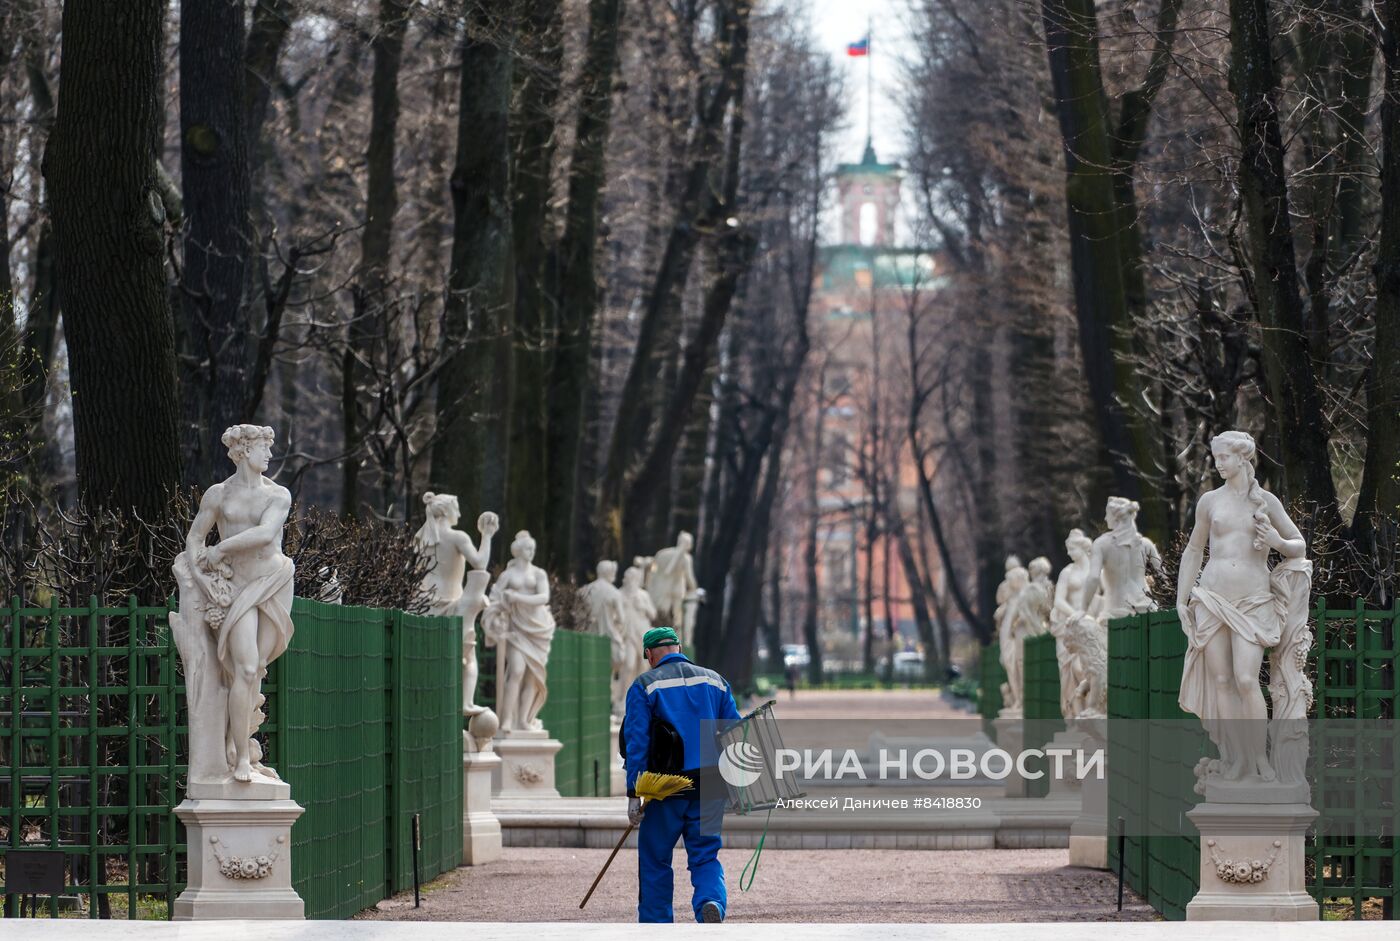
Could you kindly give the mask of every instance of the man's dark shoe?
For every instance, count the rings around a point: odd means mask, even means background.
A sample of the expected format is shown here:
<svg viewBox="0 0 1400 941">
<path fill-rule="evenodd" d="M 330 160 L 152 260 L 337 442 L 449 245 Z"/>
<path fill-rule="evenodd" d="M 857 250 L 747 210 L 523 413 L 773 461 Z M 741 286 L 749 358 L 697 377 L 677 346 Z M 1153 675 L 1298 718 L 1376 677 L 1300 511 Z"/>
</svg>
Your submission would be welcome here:
<svg viewBox="0 0 1400 941">
<path fill-rule="evenodd" d="M 702 905 L 701 912 L 701 918 L 704 923 L 722 923 L 724 919 L 724 914 L 718 903 L 714 901 L 707 901 Z"/>
</svg>

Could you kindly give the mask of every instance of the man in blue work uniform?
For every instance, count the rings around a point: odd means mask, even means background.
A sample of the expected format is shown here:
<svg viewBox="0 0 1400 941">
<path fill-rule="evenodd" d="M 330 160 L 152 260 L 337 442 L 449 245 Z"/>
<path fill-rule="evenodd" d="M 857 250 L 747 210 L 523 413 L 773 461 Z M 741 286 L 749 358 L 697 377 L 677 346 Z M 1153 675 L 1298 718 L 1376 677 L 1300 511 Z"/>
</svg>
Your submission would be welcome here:
<svg viewBox="0 0 1400 941">
<path fill-rule="evenodd" d="M 629 820 L 640 827 L 638 843 L 640 888 L 638 911 L 640 922 L 673 922 L 673 887 L 672 856 L 677 839 L 684 836 L 693 891 L 692 905 L 697 922 L 723 922 L 728 903 L 723 869 L 718 857 L 724 802 L 707 786 L 707 800 L 701 801 L 700 779 L 715 774 L 717 758 L 713 733 L 727 721 L 740 719 L 729 685 L 717 672 L 695 665 L 680 652 L 680 640 L 672 627 L 659 627 L 644 634 L 644 650 L 651 669 L 639 676 L 628 690 L 622 733 L 629 800 Z M 643 771 L 684 774 L 696 782 L 691 789 L 661 801 L 649 801 L 644 811 L 634 789 L 638 778 Z"/>
</svg>

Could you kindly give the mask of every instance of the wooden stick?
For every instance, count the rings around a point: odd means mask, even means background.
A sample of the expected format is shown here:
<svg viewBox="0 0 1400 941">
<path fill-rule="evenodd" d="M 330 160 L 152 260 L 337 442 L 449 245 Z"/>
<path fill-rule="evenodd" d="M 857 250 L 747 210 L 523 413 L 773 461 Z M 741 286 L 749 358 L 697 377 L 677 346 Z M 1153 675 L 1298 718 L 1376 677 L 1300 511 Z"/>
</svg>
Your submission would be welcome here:
<svg viewBox="0 0 1400 941">
<path fill-rule="evenodd" d="M 581 902 L 578 908 L 583 909 L 591 897 L 619 851 L 634 828 L 633 824 L 629 824 Z"/>
</svg>

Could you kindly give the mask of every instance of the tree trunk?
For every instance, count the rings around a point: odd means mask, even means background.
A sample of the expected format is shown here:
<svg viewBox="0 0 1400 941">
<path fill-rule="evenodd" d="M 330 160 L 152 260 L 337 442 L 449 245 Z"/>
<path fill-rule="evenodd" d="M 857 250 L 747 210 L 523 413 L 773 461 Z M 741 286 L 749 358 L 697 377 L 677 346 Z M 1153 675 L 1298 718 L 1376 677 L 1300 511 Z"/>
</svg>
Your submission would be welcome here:
<svg viewBox="0 0 1400 941">
<path fill-rule="evenodd" d="M 370 42 L 374 61 L 371 95 L 371 123 L 367 155 L 368 170 L 365 225 L 362 231 L 360 265 L 354 290 L 355 302 L 341 369 L 341 402 L 346 456 L 342 465 L 342 514 L 351 517 L 359 515 L 362 501 L 360 482 L 364 436 L 374 430 L 363 426 L 362 386 L 386 336 L 393 226 L 397 197 L 394 165 L 399 104 L 398 82 L 409 10 L 404 0 L 381 0 L 376 31 Z"/>
<path fill-rule="evenodd" d="M 509 128 L 512 69 L 509 23 L 494 13 L 488 0 L 469 0 L 463 45 L 456 158 L 450 181 L 454 213 L 452 248 L 444 320 L 444 342 L 453 352 L 440 374 L 437 396 L 438 428 L 432 459 L 432 481 L 445 491 L 458 495 L 465 513 L 505 510 L 509 448 L 509 413 L 512 385 L 511 330 L 513 303 Z"/>
<path fill-rule="evenodd" d="M 246 86 L 244 6 L 241 0 L 208 0 L 187 5 L 181 9 L 179 46 L 181 150 L 181 181 L 185 216 L 181 291 L 182 337 L 185 345 L 182 389 L 187 441 L 185 482 L 200 487 L 233 472 L 220 440 L 226 428 L 246 420 L 243 411 L 247 398 L 250 328 L 244 295 L 251 247 L 249 153 L 245 106 Z"/>
<path fill-rule="evenodd" d="M 266 122 L 273 90 L 277 80 L 277 65 L 298 11 L 292 0 L 256 0 L 247 39 L 245 63 L 247 75 L 245 80 L 244 117 L 249 145 L 250 178 L 256 180 L 268 149 L 261 146 L 261 132 Z"/>
<path fill-rule="evenodd" d="M 63 9 L 63 77 L 55 126 L 46 150 L 44 168 L 49 187 L 59 281 L 65 286 L 64 305 L 72 388 L 78 481 L 86 504 L 135 510 L 147 519 L 159 519 L 180 480 L 179 416 L 174 339 L 164 263 L 164 211 L 156 165 L 163 119 L 162 97 L 165 57 L 163 26 L 166 4 L 157 0 L 131 0 L 117 5 L 101 0 L 68 0 Z"/>
<path fill-rule="evenodd" d="M 598 302 L 596 255 L 601 198 L 605 180 L 605 150 L 610 129 L 614 78 L 616 72 L 623 0 L 590 0 L 588 41 L 580 78 L 581 89 L 575 146 L 570 167 L 568 208 L 559 253 L 558 325 L 549 393 L 547 496 L 550 526 L 547 540 L 556 547 L 555 558 L 559 572 L 576 571 L 586 560 L 573 560 L 575 507 L 580 491 L 578 472 L 580 443 L 590 376 L 591 335 Z"/>
<path fill-rule="evenodd" d="M 1385 80 L 1380 123 L 1382 139 L 1380 236 L 1375 263 L 1376 296 L 1375 339 L 1367 385 L 1367 449 L 1356 519 L 1364 527 L 1375 517 L 1378 530 L 1370 540 L 1394 542 L 1400 517 L 1400 404 L 1400 0 L 1387 0 L 1384 10 L 1385 30 L 1383 44 Z M 1392 561 L 1390 576 L 1396 575 Z"/>
<path fill-rule="evenodd" d="M 802 633 L 816 667 L 812 672 L 813 682 L 820 682 L 821 670 L 819 645 L 820 619 L 819 539 L 821 522 L 820 485 L 822 456 L 824 447 L 825 413 L 824 397 L 825 369 L 818 376 L 816 395 L 817 406 L 813 432 L 813 442 L 806 475 L 807 521 L 803 550 L 803 568 L 806 597 Z"/>
<path fill-rule="evenodd" d="M 1236 100 L 1241 155 L 1238 174 L 1256 309 L 1262 326 L 1263 368 L 1266 388 L 1278 426 L 1285 501 L 1304 499 L 1325 529 L 1339 521 L 1326 426 L 1308 344 L 1293 241 L 1282 140 L 1277 109 L 1278 81 L 1271 52 L 1268 0 L 1231 0 L 1231 84 Z"/>
<path fill-rule="evenodd" d="M 1141 243 L 1135 223 L 1123 228 L 1135 215 L 1131 171 L 1137 155 L 1130 139 L 1115 147 L 1099 60 L 1096 10 L 1093 0 L 1041 0 L 1049 63 L 1066 162 L 1066 196 L 1075 305 L 1083 364 L 1100 440 L 1100 463 L 1113 468 L 1114 493 L 1143 502 L 1143 530 L 1159 540 L 1165 536 L 1163 508 L 1141 475 L 1155 471 L 1152 431 L 1123 404 L 1139 402 L 1140 388 L 1132 363 L 1132 304 L 1141 301 Z M 1141 113 L 1141 125 L 1127 121 L 1123 129 L 1145 128 L 1150 95 L 1124 101 L 1125 117 Z M 1177 0 L 1168 0 L 1161 12 L 1170 14 L 1168 34 L 1173 30 Z M 1091 505 L 1102 506 L 1109 493 L 1099 491 L 1090 495 Z"/>
<path fill-rule="evenodd" d="M 715 202 L 712 173 L 715 162 L 722 154 L 722 124 L 732 102 L 737 116 L 743 106 L 742 94 L 748 46 L 749 0 L 729 0 L 721 17 L 719 68 L 714 90 L 699 109 L 692 161 L 686 173 L 682 195 L 643 312 L 636 346 L 623 386 L 600 491 L 597 515 L 605 553 L 616 552 L 627 544 L 624 499 L 628 497 L 628 474 L 650 437 L 645 411 L 654 386 L 659 342 L 667 324 L 675 320 L 702 226 Z"/>
<path fill-rule="evenodd" d="M 524 52 L 515 68 L 516 104 L 511 131 L 513 138 L 513 236 L 515 256 L 514 391 L 510 414 L 509 480 L 505 523 L 510 531 L 526 529 L 540 537 L 538 564 L 552 570 L 556 556 L 567 555 L 570 545 L 553 543 L 543 536 L 550 531 L 550 472 L 548 394 L 557 323 L 554 283 L 556 271 L 549 205 L 552 194 L 556 130 L 555 113 L 562 73 L 561 0 L 520 0 L 524 12 L 519 35 Z"/>
</svg>

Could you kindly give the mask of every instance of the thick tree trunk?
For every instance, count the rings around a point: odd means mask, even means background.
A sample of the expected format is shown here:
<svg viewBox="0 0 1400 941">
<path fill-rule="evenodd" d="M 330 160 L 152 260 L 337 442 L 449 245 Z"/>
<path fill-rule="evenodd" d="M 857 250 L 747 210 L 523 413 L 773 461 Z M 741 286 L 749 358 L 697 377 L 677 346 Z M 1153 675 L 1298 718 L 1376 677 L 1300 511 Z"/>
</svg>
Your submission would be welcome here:
<svg viewBox="0 0 1400 941">
<path fill-rule="evenodd" d="M 513 226 L 515 286 L 514 344 L 514 392 L 510 415 L 510 472 L 505 523 L 511 532 L 527 528 L 540 539 L 537 563 L 551 569 L 557 556 L 567 554 L 571 546 L 544 539 L 550 528 L 549 483 L 552 456 L 549 452 L 549 390 L 552 358 L 558 321 L 555 305 L 557 272 L 549 205 L 552 194 L 556 131 L 555 113 L 562 73 L 562 0 L 519 0 L 524 11 L 519 35 L 523 53 L 515 68 L 516 104 L 511 131 L 513 139 Z"/>
<path fill-rule="evenodd" d="M 1140 387 L 1131 362 L 1133 304 L 1145 302 L 1141 280 L 1141 247 L 1132 199 L 1132 168 L 1137 156 L 1132 138 L 1115 144 L 1099 62 L 1096 9 L 1093 0 L 1041 0 L 1042 16 L 1067 172 L 1066 195 L 1075 304 L 1082 359 L 1101 444 L 1100 463 L 1113 468 L 1113 492 L 1142 501 L 1144 531 L 1159 539 L 1165 536 L 1163 506 L 1141 475 L 1155 471 L 1152 431 L 1123 404 L 1139 402 Z M 1124 130 L 1144 131 L 1151 95 L 1126 99 Z M 1170 14 L 1167 33 L 1173 32 L 1177 0 L 1168 0 L 1162 11 Z M 1090 494 L 1091 505 L 1102 506 L 1109 494 L 1101 491 Z"/>
<path fill-rule="evenodd" d="M 1375 263 L 1376 295 L 1375 342 L 1367 386 L 1367 450 L 1356 520 L 1365 527 L 1374 516 L 1386 520 L 1378 541 L 1395 539 L 1400 518 L 1400 0 L 1387 0 L 1384 11 L 1384 43 L 1385 81 L 1381 112 L 1382 143 L 1380 236 Z"/>
<path fill-rule="evenodd" d="M 581 90 L 575 144 L 569 175 L 569 195 L 564 232 L 559 249 L 558 325 L 549 393 L 547 496 L 550 526 L 547 539 L 555 548 L 556 567 L 566 573 L 592 561 L 573 559 L 575 506 L 581 488 L 578 476 L 579 453 L 590 375 L 591 335 L 598 302 L 596 256 L 601 199 L 605 178 L 605 149 L 610 131 L 614 77 L 617 70 L 620 27 L 624 6 L 623 0 L 590 0 L 588 41 L 580 78 Z"/>
<path fill-rule="evenodd" d="M 245 109 L 246 86 L 244 8 L 242 0 L 208 0 L 181 8 L 179 49 L 181 149 L 181 178 L 185 216 L 181 304 L 184 356 L 182 384 L 187 454 L 184 479 L 191 485 L 204 485 L 233 471 L 220 440 L 225 428 L 245 420 L 249 364 L 249 320 L 244 294 L 251 251 L 249 151 Z"/>
<path fill-rule="evenodd" d="M 273 89 L 277 81 L 277 66 L 298 10 L 293 0 L 256 0 L 247 38 L 245 64 L 247 73 L 243 108 L 249 146 L 250 177 L 256 181 L 262 164 L 268 154 L 262 143 L 261 133 L 268 116 Z"/>
<path fill-rule="evenodd" d="M 164 74 L 163 24 L 166 4 L 157 0 L 131 0 L 117 5 L 101 0 L 68 0 L 63 9 L 63 78 L 54 130 L 45 153 L 44 169 L 49 188 L 59 281 L 64 285 L 65 322 L 71 374 L 78 481 L 86 504 L 134 510 L 150 520 L 160 518 L 180 480 L 179 416 L 173 327 L 164 264 L 164 212 L 156 166 L 163 116 L 161 92 Z"/>
<path fill-rule="evenodd" d="M 394 169 L 399 102 L 398 82 L 409 10 L 405 0 L 381 0 L 376 31 L 371 41 L 374 63 L 371 96 L 371 124 L 367 155 L 368 172 L 365 221 L 361 241 L 361 256 L 355 291 L 355 304 L 342 363 L 342 417 L 346 456 L 342 466 L 342 515 L 358 516 L 363 498 L 360 485 L 364 436 L 373 430 L 363 426 L 363 383 L 371 373 L 368 366 L 378 354 L 387 331 L 386 307 L 393 302 L 388 294 L 394 217 L 397 207 L 397 190 Z"/>
<path fill-rule="evenodd" d="M 1254 301 L 1262 327 L 1263 367 L 1266 388 L 1279 429 L 1279 451 L 1284 475 L 1284 500 L 1305 500 L 1323 528 L 1331 528 L 1340 520 L 1332 475 L 1327 429 L 1307 341 L 1306 320 L 1299 287 L 1277 103 L 1278 81 L 1271 51 L 1268 0 L 1231 0 L 1231 84 L 1236 100 L 1240 144 L 1239 185 L 1252 273 Z"/>
<path fill-rule="evenodd" d="M 462 55 L 457 151 L 450 183 L 454 213 L 452 251 L 445 308 L 444 341 L 453 352 L 440 375 L 438 389 L 438 430 L 432 458 L 432 480 L 441 490 L 458 495 L 465 513 L 505 510 L 513 365 L 511 346 L 514 282 L 512 260 L 509 127 L 512 72 L 509 22 L 493 12 L 489 0 L 469 0 Z"/>
</svg>

